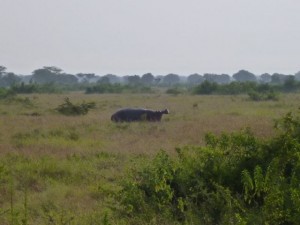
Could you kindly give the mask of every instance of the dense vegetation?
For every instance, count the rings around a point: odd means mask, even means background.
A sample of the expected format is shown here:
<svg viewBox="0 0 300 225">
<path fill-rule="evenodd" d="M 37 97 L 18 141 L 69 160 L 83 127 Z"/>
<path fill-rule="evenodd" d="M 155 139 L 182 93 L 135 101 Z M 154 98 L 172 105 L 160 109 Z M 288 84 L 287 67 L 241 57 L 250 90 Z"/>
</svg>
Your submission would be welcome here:
<svg viewBox="0 0 300 225">
<path fill-rule="evenodd" d="M 154 91 L 153 88 L 161 87 L 168 88 L 167 93 L 172 94 L 178 94 L 188 92 L 199 94 L 242 94 L 252 92 L 292 92 L 299 91 L 300 87 L 300 72 L 293 74 L 281 74 L 275 73 L 271 75 L 267 74 L 255 75 L 247 70 L 241 70 L 231 76 L 227 74 L 211 74 L 207 73 L 202 75 L 198 74 L 193 74 L 184 76 L 180 76 L 176 74 L 158 75 L 154 76 L 152 73 L 147 73 L 141 76 L 137 75 L 131 75 L 119 76 L 111 74 L 100 76 L 93 73 L 86 73 L 70 74 L 64 73 L 62 69 L 52 66 L 46 66 L 40 69 L 34 70 L 31 75 L 27 75 L 19 76 L 11 72 L 7 72 L 5 66 L 0 66 L 0 87 L 11 88 L 17 93 L 56 93 L 68 90 L 68 91 L 85 90 L 87 94 L 96 93 L 150 93 Z"/>
<path fill-rule="evenodd" d="M 56 109 L 59 113 L 70 116 L 80 115 L 84 115 L 88 113 L 89 110 L 95 108 L 95 102 L 90 102 L 86 103 L 84 102 L 80 104 L 75 104 L 71 102 L 69 98 L 65 98 L 65 102 L 57 107 Z"/>
<path fill-rule="evenodd" d="M 133 85 L 135 86 L 117 84 L 103 83 L 102 83 L 95 85 L 91 85 L 91 86 L 86 88 L 86 94 L 99 93 L 97 94 L 110 93 L 151 93 L 154 91 L 149 87 L 148 87 L 141 85 Z"/>
<path fill-rule="evenodd" d="M 288 92 L 292 92 L 300 90 L 300 82 L 298 82 L 294 80 L 290 80 L 288 79 L 282 84 L 270 84 L 266 83 L 264 84 L 253 82 L 232 82 L 228 84 L 222 84 L 214 83 L 207 81 L 205 81 L 201 84 L 200 84 L 193 88 L 193 93 L 196 94 L 223 94 L 227 95 L 246 94 L 252 92 L 261 93 Z"/>
<path fill-rule="evenodd" d="M 296 224 L 299 220 L 299 142 L 300 120 L 296 110 L 299 106 L 299 94 L 283 93 L 277 101 L 249 101 L 247 95 L 199 95 L 179 94 L 175 95 L 159 94 L 85 94 L 81 92 L 66 92 L 55 94 L 12 94 L 10 89 L 2 89 L 3 96 L 0 100 L 0 224 L 173 224 Z M 157 109 L 168 107 L 171 113 L 163 118 L 162 123 L 125 123 L 115 124 L 110 121 L 110 115 L 117 109 L 124 106 L 142 106 Z M 71 116 L 62 115 L 55 110 L 60 107 L 71 111 Z M 86 113 L 72 115 L 91 103 L 93 107 Z M 274 117 L 277 119 L 275 132 L 271 129 Z"/>
<path fill-rule="evenodd" d="M 205 81 L 198 85 L 190 87 L 183 85 L 179 85 L 166 89 L 164 93 L 175 95 L 189 93 L 189 94 L 204 95 L 235 95 L 248 94 L 250 99 L 254 101 L 278 100 L 279 96 L 279 93 L 298 92 L 300 89 L 300 82 L 288 79 L 283 84 L 263 84 L 255 82 L 233 82 L 226 84 L 220 84 L 213 82 Z M 5 88 L 1 88 L 0 97 L 9 96 L 19 94 L 44 93 L 65 93 L 71 90 L 76 91 L 85 90 L 85 94 L 98 94 L 113 93 L 117 94 L 124 93 L 157 93 L 161 92 L 162 88 L 146 86 L 141 84 L 139 85 L 132 85 L 116 83 L 117 84 L 105 83 L 78 85 L 72 85 L 74 86 L 50 83 L 42 84 L 32 83 L 34 84 L 26 84 L 22 83 L 12 85 L 9 89 Z"/>
<path fill-rule="evenodd" d="M 249 129 L 235 133 L 224 133 L 219 137 L 212 134 L 206 134 L 206 147 L 191 147 L 177 148 L 177 156 L 174 160 L 162 150 L 153 160 L 144 166 L 136 168 L 130 173 L 130 179 L 126 178 L 120 196 L 121 201 L 124 206 L 124 211 L 130 218 L 137 218 L 150 223 L 153 218 L 164 221 L 192 224 L 298 224 L 300 220 L 300 154 L 300 118 L 289 113 L 276 124 L 276 128 L 280 130 L 277 136 L 266 141 L 261 140 L 253 135 Z"/>
</svg>

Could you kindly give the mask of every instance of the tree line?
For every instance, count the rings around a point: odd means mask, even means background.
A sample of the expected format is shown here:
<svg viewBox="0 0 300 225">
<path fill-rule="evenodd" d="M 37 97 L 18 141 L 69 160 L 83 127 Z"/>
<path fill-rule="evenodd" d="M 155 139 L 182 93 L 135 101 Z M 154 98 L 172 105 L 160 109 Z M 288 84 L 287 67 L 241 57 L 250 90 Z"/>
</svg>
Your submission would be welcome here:
<svg viewBox="0 0 300 225">
<path fill-rule="evenodd" d="M 300 71 L 294 74 L 281 74 L 277 73 L 271 74 L 265 73 L 260 75 L 256 75 L 246 70 L 241 70 L 231 75 L 225 74 L 218 74 L 206 73 L 202 75 L 196 73 L 186 76 L 179 76 L 181 75 L 171 73 L 166 75 L 153 75 L 152 73 L 148 73 L 141 75 L 132 75 L 118 76 L 113 74 L 109 74 L 102 76 L 97 75 L 93 73 L 82 73 L 72 74 L 64 73 L 62 69 L 54 66 L 46 66 L 42 68 L 34 70 L 31 75 L 17 75 L 12 72 L 7 72 L 7 68 L 4 66 L 0 66 L 0 87 L 9 87 L 15 84 L 50 84 L 69 85 L 98 83 L 103 84 L 119 84 L 135 86 L 141 85 L 146 86 L 160 86 L 169 87 L 179 85 L 195 86 L 207 82 L 219 84 L 229 84 L 233 82 L 255 82 L 259 83 L 282 84 L 288 81 L 300 81 Z"/>
</svg>

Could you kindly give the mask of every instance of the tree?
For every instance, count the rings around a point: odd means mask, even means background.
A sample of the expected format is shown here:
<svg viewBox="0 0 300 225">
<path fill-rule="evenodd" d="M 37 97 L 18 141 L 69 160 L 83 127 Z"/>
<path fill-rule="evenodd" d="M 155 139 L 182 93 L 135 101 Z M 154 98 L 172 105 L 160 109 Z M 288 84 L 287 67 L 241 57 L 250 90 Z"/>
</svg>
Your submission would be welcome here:
<svg viewBox="0 0 300 225">
<path fill-rule="evenodd" d="M 169 74 L 163 77 L 163 84 L 169 86 L 171 86 L 179 83 L 180 81 L 180 77 L 178 75 L 174 74 Z"/>
<path fill-rule="evenodd" d="M 6 72 L 6 70 L 7 68 L 3 66 L 0 66 L 0 76 L 3 76 Z"/>
<path fill-rule="evenodd" d="M 283 86 L 284 90 L 288 92 L 293 91 L 295 91 L 296 90 L 298 86 L 297 81 L 296 81 L 294 76 L 293 75 L 289 75 L 285 80 Z"/>
<path fill-rule="evenodd" d="M 283 84 L 288 77 L 287 75 L 276 73 L 274 73 L 271 78 L 271 82 L 274 84 Z"/>
<path fill-rule="evenodd" d="M 200 75 L 196 73 L 194 74 L 189 75 L 187 79 L 187 83 L 191 85 L 196 85 L 201 84 L 204 80 L 203 76 Z"/>
<path fill-rule="evenodd" d="M 121 78 L 116 75 L 112 74 L 108 74 L 102 77 L 104 79 L 108 78 L 109 82 L 109 83 L 113 84 L 117 83 L 121 83 L 120 79 Z"/>
<path fill-rule="evenodd" d="M 21 81 L 21 78 L 13 73 L 9 72 L 11 73 L 6 73 L 2 76 L 0 78 L 0 86 L 3 87 L 8 87 Z"/>
<path fill-rule="evenodd" d="M 149 85 L 149 86 L 153 84 L 155 78 L 151 73 L 147 73 L 143 75 L 142 75 L 141 79 L 141 83 L 145 85 Z"/>
<path fill-rule="evenodd" d="M 296 81 L 300 81 L 300 71 L 295 74 L 295 79 Z"/>
<path fill-rule="evenodd" d="M 96 80 L 98 80 L 95 74 L 93 73 L 77 73 L 76 76 L 78 80 L 78 82 L 83 83 L 89 83 L 96 82 Z"/>
<path fill-rule="evenodd" d="M 33 70 L 32 81 L 41 84 L 49 83 L 68 84 L 73 84 L 78 82 L 77 78 L 74 75 L 62 73 L 62 70 L 56 67 L 43 67 L 42 69 L 38 69 L 34 71 Z"/>
<path fill-rule="evenodd" d="M 66 74 L 64 73 L 56 76 L 56 80 L 55 83 L 70 85 L 78 83 L 78 79 L 76 78 L 77 77 L 71 74 Z"/>
<path fill-rule="evenodd" d="M 227 84 L 231 82 L 231 77 L 227 74 L 220 74 L 222 75 L 218 75 L 218 77 L 217 82 L 221 84 Z"/>
<path fill-rule="evenodd" d="M 260 76 L 259 77 L 260 82 L 265 83 L 270 83 L 272 79 L 271 75 L 267 73 L 265 73 Z"/>
<path fill-rule="evenodd" d="M 245 70 L 240 70 L 240 71 L 234 74 L 233 77 L 236 81 L 243 82 L 251 81 L 253 82 L 257 81 L 257 79 L 255 75 Z"/>
<path fill-rule="evenodd" d="M 100 78 L 97 83 L 106 84 L 110 84 L 110 79 L 106 76 L 104 76 Z"/>
<path fill-rule="evenodd" d="M 49 70 L 50 67 L 43 67 L 42 69 L 38 69 L 33 71 L 32 81 L 38 83 L 42 84 L 47 83 L 53 83 L 55 82 L 57 73 L 53 72 L 50 68 Z"/>
<path fill-rule="evenodd" d="M 195 87 L 193 92 L 196 94 L 202 94 L 206 95 L 213 94 L 216 90 L 217 92 L 218 86 L 218 84 L 214 82 L 210 82 L 206 80 L 204 82 L 199 85 Z"/>
<path fill-rule="evenodd" d="M 47 66 L 49 67 L 46 66 L 44 67 L 43 68 L 55 74 L 60 74 L 62 71 L 63 70 L 59 68 L 54 66 Z"/>
<path fill-rule="evenodd" d="M 112 84 L 121 83 L 120 79 L 117 75 L 111 74 L 106 74 L 106 75 L 100 78 L 97 83 L 104 83 L 108 84 L 106 83 Z"/>
<path fill-rule="evenodd" d="M 219 75 L 215 74 L 204 74 L 204 79 L 210 82 L 214 82 L 219 84 L 223 84 L 230 83 L 230 76 L 226 74 Z"/>
<path fill-rule="evenodd" d="M 127 78 L 129 85 L 136 85 L 140 84 L 141 78 L 137 75 L 131 75 L 133 76 L 128 76 Z"/>
</svg>

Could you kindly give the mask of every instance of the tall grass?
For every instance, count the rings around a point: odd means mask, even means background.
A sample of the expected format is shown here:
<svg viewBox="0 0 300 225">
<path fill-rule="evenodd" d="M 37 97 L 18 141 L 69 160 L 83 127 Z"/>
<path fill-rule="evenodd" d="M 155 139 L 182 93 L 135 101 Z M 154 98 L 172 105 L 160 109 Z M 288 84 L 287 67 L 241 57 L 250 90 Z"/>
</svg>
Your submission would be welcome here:
<svg viewBox="0 0 300 225">
<path fill-rule="evenodd" d="M 145 163 L 146 159 L 151 158 L 162 149 L 172 156 L 176 154 L 176 148 L 186 146 L 203 146 L 205 142 L 204 138 L 206 133 L 211 132 L 218 135 L 224 132 L 238 131 L 242 128 L 250 127 L 255 135 L 267 138 L 273 135 L 273 119 L 279 118 L 287 112 L 299 107 L 300 96 L 296 94 L 284 95 L 276 102 L 251 102 L 246 95 L 236 96 L 203 96 L 151 94 L 104 94 L 100 95 L 94 94 L 87 95 L 78 92 L 63 94 L 40 94 L 18 95 L 19 101 L 10 101 L 0 100 L 0 224 L 127 224 L 131 222 L 117 213 L 122 206 L 116 201 L 115 196 L 122 188 L 119 182 L 125 175 L 128 167 L 134 165 L 139 166 Z M 110 121 L 111 114 L 121 107 L 142 107 L 160 110 L 166 108 L 170 109 L 170 114 L 164 115 L 160 123 L 139 122 L 135 123 L 114 123 Z M 54 111 L 67 97 L 73 102 L 95 102 L 95 108 L 85 115 L 79 116 L 65 116 Z M 155 218 L 152 223 L 156 224 L 160 223 L 160 218 Z"/>
<path fill-rule="evenodd" d="M 278 102 L 250 102 L 247 96 L 191 96 L 185 95 L 173 96 L 152 94 L 138 95 L 85 95 L 81 93 L 71 93 L 73 94 L 49 95 L 25 95 L 35 107 L 28 108 L 17 102 L 1 102 L 1 106 L 0 130 L 3 148 L 0 153 L 15 151 L 31 154 L 38 151 L 46 154 L 56 152 L 62 154 L 69 152 L 93 151 L 97 150 L 119 152 L 154 153 L 162 148 L 171 153 L 177 145 L 196 144 L 203 144 L 203 136 L 208 132 L 220 133 L 224 131 L 238 130 L 247 126 L 251 127 L 254 133 L 267 138 L 272 135 L 272 120 L 297 107 L 297 95 L 284 95 Z M 121 107 L 141 107 L 157 109 L 169 108 L 170 114 L 164 115 L 161 123 L 148 123 L 114 124 L 110 121 L 111 114 Z M 54 109 L 67 97 L 73 102 L 95 102 L 96 108 L 86 115 L 77 117 L 68 117 L 58 114 Z"/>
</svg>

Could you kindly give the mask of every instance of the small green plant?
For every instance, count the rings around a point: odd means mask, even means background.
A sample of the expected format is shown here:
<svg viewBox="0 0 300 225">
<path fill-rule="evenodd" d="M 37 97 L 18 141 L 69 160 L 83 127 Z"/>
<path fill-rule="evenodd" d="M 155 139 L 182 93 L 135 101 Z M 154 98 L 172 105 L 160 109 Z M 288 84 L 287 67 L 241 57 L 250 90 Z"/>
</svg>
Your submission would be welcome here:
<svg viewBox="0 0 300 225">
<path fill-rule="evenodd" d="M 11 98 L 15 96 L 16 96 L 16 92 L 14 92 L 14 91 L 10 89 L 0 88 L 0 99 L 6 99 Z"/>
<path fill-rule="evenodd" d="M 178 94 L 182 94 L 183 92 L 184 91 L 180 89 L 177 87 L 173 87 L 175 88 L 171 88 L 166 91 L 167 94 L 178 95 Z"/>
<path fill-rule="evenodd" d="M 90 109 L 94 109 L 96 105 L 95 102 L 91 102 L 87 103 L 84 102 L 76 105 L 71 102 L 70 102 L 69 98 L 65 98 L 65 102 L 57 107 L 55 110 L 64 115 L 72 116 L 77 115 L 83 115 L 87 114 Z"/>
<path fill-rule="evenodd" d="M 278 101 L 278 96 L 274 91 L 262 92 L 254 91 L 252 91 L 248 93 L 249 98 L 251 99 L 249 100 L 258 101 L 267 101 L 271 100 L 274 101 Z"/>
</svg>

